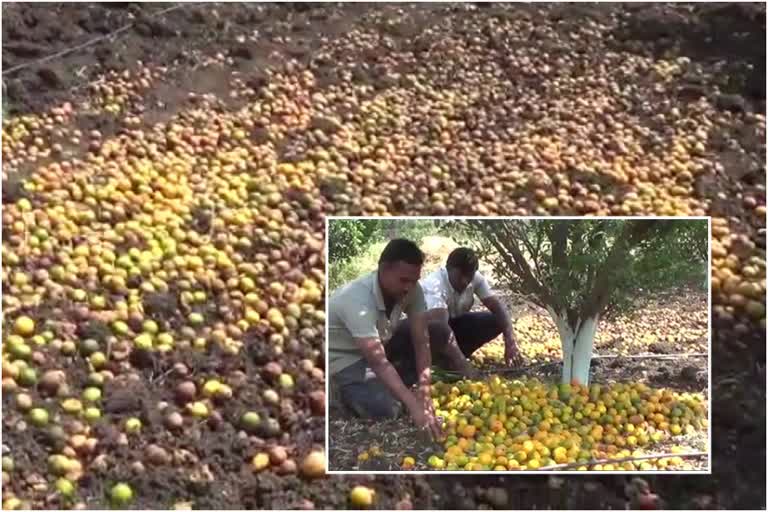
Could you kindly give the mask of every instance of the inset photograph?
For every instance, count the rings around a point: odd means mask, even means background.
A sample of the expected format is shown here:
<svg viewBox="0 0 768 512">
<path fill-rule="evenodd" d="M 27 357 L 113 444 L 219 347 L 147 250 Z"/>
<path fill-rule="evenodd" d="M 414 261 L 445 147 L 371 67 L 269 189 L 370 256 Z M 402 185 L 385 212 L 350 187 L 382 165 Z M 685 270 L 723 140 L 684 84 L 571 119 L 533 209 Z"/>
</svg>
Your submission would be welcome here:
<svg viewBox="0 0 768 512">
<path fill-rule="evenodd" d="M 329 472 L 513 471 L 710 472 L 709 218 L 398 218 L 328 217 L 327 226 L 326 373 L 328 377 L 328 414 L 327 451 Z"/>
</svg>

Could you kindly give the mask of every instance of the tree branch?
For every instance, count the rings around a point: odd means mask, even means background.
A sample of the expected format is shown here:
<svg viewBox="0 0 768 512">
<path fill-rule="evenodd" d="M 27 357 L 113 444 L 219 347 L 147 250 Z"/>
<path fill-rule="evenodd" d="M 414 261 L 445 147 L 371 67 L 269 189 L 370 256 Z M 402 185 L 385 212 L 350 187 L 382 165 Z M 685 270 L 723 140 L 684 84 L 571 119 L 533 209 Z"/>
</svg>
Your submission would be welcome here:
<svg viewBox="0 0 768 512">
<path fill-rule="evenodd" d="M 540 266 L 539 261 L 540 237 L 538 230 L 537 232 L 537 236 L 539 239 L 538 247 L 535 249 L 524 230 L 513 230 L 515 231 L 514 235 L 518 237 L 523 243 L 531 255 L 534 266 L 536 273 L 536 278 L 541 282 L 543 278 L 543 273 Z M 508 231 L 513 231 L 510 227 Z"/>
<path fill-rule="evenodd" d="M 564 297 L 570 297 L 575 285 L 572 281 L 572 275 L 567 253 L 568 238 L 571 233 L 572 222 L 568 221 L 555 221 L 547 233 L 551 246 L 551 260 L 553 271 L 559 277 L 556 281 L 561 288 L 559 291 Z M 574 329 L 578 321 L 577 311 L 570 307 L 566 307 L 567 320 L 572 329 Z"/>
<path fill-rule="evenodd" d="M 555 299 L 549 292 L 536 278 L 532 273 L 530 267 L 524 257 L 513 237 L 506 240 L 506 247 L 494 237 L 490 240 L 512 268 L 518 270 L 515 272 L 522 280 L 524 285 L 532 292 L 540 298 L 544 305 L 548 305 L 555 307 L 559 306 Z M 508 257 L 511 253 L 511 259 Z M 505 249 L 508 249 L 508 254 Z"/>
<path fill-rule="evenodd" d="M 649 220 L 636 220 L 628 221 L 620 236 L 615 241 L 608 256 L 601 267 L 596 273 L 597 277 L 593 287 L 589 291 L 585 301 L 582 305 L 580 318 L 588 318 L 596 315 L 605 307 L 614 289 L 616 281 L 616 276 L 620 275 L 623 264 L 630 249 L 644 240 L 655 228 L 660 227 L 660 231 L 671 228 L 670 221 L 666 220 L 651 219 Z"/>
<path fill-rule="evenodd" d="M 510 267 L 507 265 L 496 263 L 494 265 L 494 269 L 497 275 L 506 279 L 507 283 L 512 286 L 514 286 L 517 280 L 521 280 L 520 276 L 513 271 L 510 273 Z M 545 308 L 546 306 L 539 297 L 537 297 L 534 293 L 528 292 L 527 293 L 523 290 L 519 290 L 511 289 L 511 292 L 525 300 L 529 301 L 540 307 Z M 523 287 L 521 286 L 517 288 Z"/>
<path fill-rule="evenodd" d="M 483 232 L 486 239 L 490 242 L 509 269 L 521 280 L 524 290 L 538 299 L 535 303 L 540 306 L 552 305 L 553 301 L 549 293 L 533 275 L 529 266 L 517 245 L 517 237 L 514 233 L 510 234 L 506 222 L 477 220 L 472 222 Z M 504 232 L 504 240 L 499 235 L 499 224 Z"/>
<path fill-rule="evenodd" d="M 708 253 L 708 244 L 706 239 L 703 244 L 696 240 L 695 236 L 691 235 L 692 240 L 691 242 L 694 248 L 694 251 L 698 257 L 698 259 L 702 261 L 707 262 L 709 254 Z"/>
<path fill-rule="evenodd" d="M 553 267 L 565 270 L 567 269 L 567 258 L 566 254 L 567 242 L 571 224 L 569 221 L 555 221 L 554 225 L 548 233 L 549 238 L 552 245 L 552 252 L 551 259 Z"/>
</svg>

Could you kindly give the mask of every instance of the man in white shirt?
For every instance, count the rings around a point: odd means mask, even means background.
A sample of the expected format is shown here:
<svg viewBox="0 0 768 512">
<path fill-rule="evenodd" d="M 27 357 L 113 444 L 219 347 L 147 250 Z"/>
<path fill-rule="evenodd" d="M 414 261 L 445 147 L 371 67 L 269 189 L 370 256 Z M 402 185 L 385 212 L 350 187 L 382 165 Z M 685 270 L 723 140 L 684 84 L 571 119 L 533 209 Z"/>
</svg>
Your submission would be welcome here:
<svg viewBox="0 0 768 512">
<path fill-rule="evenodd" d="M 522 361 L 507 308 L 492 291 L 485 278 L 478 271 L 479 263 L 474 251 L 468 248 L 456 248 L 449 256 L 445 265 L 420 281 L 428 312 L 430 341 L 435 364 L 460 373 L 465 377 L 475 379 L 479 377 L 479 373 L 469 361 L 472 353 L 501 334 L 504 338 L 505 348 L 505 364 L 518 366 Z M 475 295 L 489 311 L 471 312 Z M 398 347 L 397 340 L 393 338 L 391 349 L 403 353 L 407 351 L 407 346 Z M 403 357 L 411 358 L 409 354 Z"/>
</svg>

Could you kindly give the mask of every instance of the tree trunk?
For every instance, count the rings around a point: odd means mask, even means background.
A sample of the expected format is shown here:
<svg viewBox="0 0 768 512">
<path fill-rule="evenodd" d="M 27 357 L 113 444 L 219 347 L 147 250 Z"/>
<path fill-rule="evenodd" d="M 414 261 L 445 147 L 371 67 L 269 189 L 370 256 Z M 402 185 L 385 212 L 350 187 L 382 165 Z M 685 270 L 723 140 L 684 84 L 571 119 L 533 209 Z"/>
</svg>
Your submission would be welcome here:
<svg viewBox="0 0 768 512">
<path fill-rule="evenodd" d="M 561 383 L 570 383 L 574 380 L 582 385 L 589 385 L 589 373 L 595 336 L 599 322 L 599 316 L 578 320 L 576 331 L 569 325 L 566 314 L 557 314 L 550 308 L 550 314 L 558 329 L 562 346 L 563 358 L 563 363 Z"/>
</svg>

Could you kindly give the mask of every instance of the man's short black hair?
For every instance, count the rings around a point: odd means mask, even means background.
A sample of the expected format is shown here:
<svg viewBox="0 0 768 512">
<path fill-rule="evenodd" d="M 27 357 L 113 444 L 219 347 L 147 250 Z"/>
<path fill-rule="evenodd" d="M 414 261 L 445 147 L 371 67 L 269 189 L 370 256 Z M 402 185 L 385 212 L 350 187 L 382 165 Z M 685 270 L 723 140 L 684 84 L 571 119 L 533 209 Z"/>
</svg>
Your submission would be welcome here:
<svg viewBox="0 0 768 512">
<path fill-rule="evenodd" d="M 479 262 L 475 253 L 472 249 L 464 247 L 456 248 L 449 254 L 446 266 L 449 268 L 456 268 L 460 271 L 462 275 L 472 275 L 479 269 Z"/>
<path fill-rule="evenodd" d="M 382 252 L 379 259 L 379 265 L 387 263 L 393 263 L 400 261 L 415 265 L 423 265 L 425 256 L 416 243 L 406 239 L 392 239 L 386 246 Z"/>
</svg>

